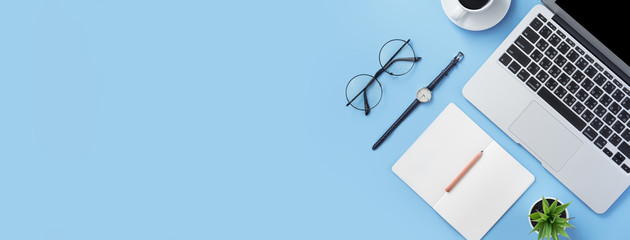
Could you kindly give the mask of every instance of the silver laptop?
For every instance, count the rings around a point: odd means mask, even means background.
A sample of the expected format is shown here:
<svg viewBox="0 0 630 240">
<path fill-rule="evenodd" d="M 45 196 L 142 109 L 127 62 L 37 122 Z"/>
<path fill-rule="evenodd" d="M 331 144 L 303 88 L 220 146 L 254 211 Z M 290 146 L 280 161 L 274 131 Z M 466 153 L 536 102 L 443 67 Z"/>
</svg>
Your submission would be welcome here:
<svg viewBox="0 0 630 240">
<path fill-rule="evenodd" d="M 462 90 L 466 98 L 516 142 L 520 144 L 539 160 L 543 166 L 595 212 L 603 214 L 630 185 L 630 66 L 630 44 L 623 35 L 629 22 L 623 12 L 625 8 L 615 6 L 616 2 L 578 1 L 573 0 L 543 0 L 541 5 L 536 5 L 482 66 Z"/>
</svg>

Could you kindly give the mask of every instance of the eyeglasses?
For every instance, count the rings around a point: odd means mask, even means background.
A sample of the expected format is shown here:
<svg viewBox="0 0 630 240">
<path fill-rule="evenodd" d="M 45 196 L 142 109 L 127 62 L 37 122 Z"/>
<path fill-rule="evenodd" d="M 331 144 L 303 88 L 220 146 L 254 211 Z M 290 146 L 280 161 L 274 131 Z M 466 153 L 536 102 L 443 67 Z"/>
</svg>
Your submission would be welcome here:
<svg viewBox="0 0 630 240">
<path fill-rule="evenodd" d="M 393 76 L 400 76 L 408 73 L 421 58 L 416 56 L 414 51 L 410 44 L 410 39 L 406 40 L 398 39 L 392 39 L 384 44 L 381 48 L 379 54 L 379 63 L 381 67 L 373 76 L 368 74 L 360 74 L 353 77 L 348 83 L 346 87 L 346 96 L 347 102 L 346 106 L 350 105 L 356 109 L 361 111 L 365 111 L 365 115 L 368 115 L 371 109 L 375 108 L 381 101 L 383 92 L 382 85 L 378 78 L 384 71 Z"/>
</svg>

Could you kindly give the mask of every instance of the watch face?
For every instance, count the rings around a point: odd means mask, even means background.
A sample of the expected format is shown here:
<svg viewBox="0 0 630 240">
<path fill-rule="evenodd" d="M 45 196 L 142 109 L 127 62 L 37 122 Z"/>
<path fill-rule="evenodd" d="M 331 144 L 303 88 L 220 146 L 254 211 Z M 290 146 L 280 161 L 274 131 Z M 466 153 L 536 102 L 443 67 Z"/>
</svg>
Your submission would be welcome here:
<svg viewBox="0 0 630 240">
<path fill-rule="evenodd" d="M 430 101 L 431 97 L 431 92 L 429 89 L 425 88 L 422 88 L 418 90 L 417 95 L 417 100 L 421 102 L 426 102 Z"/>
</svg>

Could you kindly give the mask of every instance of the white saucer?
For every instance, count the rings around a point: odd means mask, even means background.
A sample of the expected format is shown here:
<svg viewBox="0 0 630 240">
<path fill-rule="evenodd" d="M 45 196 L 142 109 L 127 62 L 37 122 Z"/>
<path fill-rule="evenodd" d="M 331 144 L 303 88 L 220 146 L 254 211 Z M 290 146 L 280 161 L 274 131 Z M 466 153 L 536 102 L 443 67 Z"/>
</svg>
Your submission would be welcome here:
<svg viewBox="0 0 630 240">
<path fill-rule="evenodd" d="M 481 13 L 469 13 L 464 16 L 457 22 L 449 17 L 450 20 L 457 25 L 462 28 L 473 31 L 480 31 L 488 29 L 494 26 L 500 22 L 506 14 L 508 12 L 511 0 L 495 0 L 495 2 L 490 8 L 486 10 Z M 451 16 L 450 12 L 456 9 L 458 4 L 457 0 L 441 0 L 442 6 L 447 16 Z"/>
</svg>

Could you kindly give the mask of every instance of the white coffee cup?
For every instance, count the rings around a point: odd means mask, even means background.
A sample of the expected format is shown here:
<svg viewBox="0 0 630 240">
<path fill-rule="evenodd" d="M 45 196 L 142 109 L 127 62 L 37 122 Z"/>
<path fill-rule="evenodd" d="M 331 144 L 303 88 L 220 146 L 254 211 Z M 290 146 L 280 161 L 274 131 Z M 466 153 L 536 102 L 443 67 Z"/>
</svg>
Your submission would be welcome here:
<svg viewBox="0 0 630 240">
<path fill-rule="evenodd" d="M 453 21 L 458 22 L 463 17 L 468 14 L 478 14 L 483 12 L 490 8 L 495 2 L 495 0 L 453 0 L 457 2 L 455 9 L 450 12 L 449 16 Z"/>
</svg>

